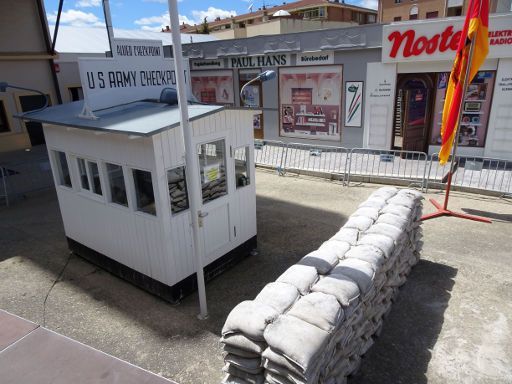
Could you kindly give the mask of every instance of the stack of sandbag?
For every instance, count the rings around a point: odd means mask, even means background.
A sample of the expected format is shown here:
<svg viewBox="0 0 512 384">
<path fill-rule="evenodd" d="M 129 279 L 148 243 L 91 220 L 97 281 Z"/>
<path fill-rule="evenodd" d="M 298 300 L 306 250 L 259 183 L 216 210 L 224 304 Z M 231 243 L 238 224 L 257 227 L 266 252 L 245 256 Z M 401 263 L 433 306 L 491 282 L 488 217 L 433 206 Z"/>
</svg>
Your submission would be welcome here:
<svg viewBox="0 0 512 384">
<path fill-rule="evenodd" d="M 383 319 L 390 309 L 392 301 L 413 265 L 418 261 L 421 247 L 421 231 L 418 220 L 421 216 L 421 194 L 413 190 L 384 187 L 373 193 L 350 217 L 345 225 L 331 238 L 286 271 L 273 283 L 268 284 L 254 300 L 240 303 L 229 315 L 222 333 L 227 375 L 224 383 L 254 383 L 291 384 L 314 383 L 341 384 L 358 369 L 362 356 L 368 351 L 382 327 Z"/>
</svg>

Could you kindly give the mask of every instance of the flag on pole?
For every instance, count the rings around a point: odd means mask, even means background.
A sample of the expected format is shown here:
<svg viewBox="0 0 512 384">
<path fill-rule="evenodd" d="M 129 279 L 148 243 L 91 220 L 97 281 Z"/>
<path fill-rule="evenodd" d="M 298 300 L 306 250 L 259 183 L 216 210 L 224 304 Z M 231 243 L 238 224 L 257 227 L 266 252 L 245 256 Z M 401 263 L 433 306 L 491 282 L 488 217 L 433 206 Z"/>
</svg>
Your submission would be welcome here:
<svg viewBox="0 0 512 384">
<path fill-rule="evenodd" d="M 463 90 L 465 81 L 471 82 L 488 54 L 488 14 L 489 0 L 470 0 L 455 59 L 446 92 L 445 101 L 443 110 L 441 131 L 442 143 L 439 158 L 440 164 L 443 165 L 448 161 L 456 134 Z M 469 78 L 465 79 L 469 58 L 469 54 L 472 42 L 474 43 L 472 60 L 470 64 Z"/>
</svg>

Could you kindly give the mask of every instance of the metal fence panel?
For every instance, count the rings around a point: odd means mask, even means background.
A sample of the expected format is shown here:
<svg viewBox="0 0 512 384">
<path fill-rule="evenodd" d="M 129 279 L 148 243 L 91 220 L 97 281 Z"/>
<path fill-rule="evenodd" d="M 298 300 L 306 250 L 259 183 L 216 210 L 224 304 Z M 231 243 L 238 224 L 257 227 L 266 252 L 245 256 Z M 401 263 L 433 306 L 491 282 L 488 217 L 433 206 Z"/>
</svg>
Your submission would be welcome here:
<svg viewBox="0 0 512 384">
<path fill-rule="evenodd" d="M 512 194 L 512 161 L 500 159 L 471 156 L 456 156 L 457 169 L 452 179 L 452 184 L 456 186 L 485 190 L 507 194 Z M 441 183 L 446 181 L 442 179 L 447 175 L 450 168 L 451 156 L 447 163 L 442 167 L 439 163 L 439 157 L 437 152 L 431 156 L 427 178 L 429 183 Z"/>
<path fill-rule="evenodd" d="M 315 172 L 321 172 L 340 175 L 344 175 L 349 152 L 347 148 L 341 147 L 318 145 L 295 143 L 288 143 L 282 166 L 283 170 L 303 170 Z"/>
<path fill-rule="evenodd" d="M 426 183 L 425 178 L 428 161 L 427 160 L 428 156 L 425 152 L 413 151 L 391 150 L 382 150 L 362 148 L 355 148 L 350 151 L 350 156 L 347 168 L 347 184 L 350 184 L 350 177 L 354 175 L 384 178 L 389 179 L 410 181 L 411 184 L 417 184 L 423 189 Z"/>
<path fill-rule="evenodd" d="M 283 158 L 285 154 L 287 148 L 285 143 L 280 141 L 264 140 L 255 140 L 254 147 L 255 164 L 269 166 L 277 170 L 281 170 Z"/>
</svg>

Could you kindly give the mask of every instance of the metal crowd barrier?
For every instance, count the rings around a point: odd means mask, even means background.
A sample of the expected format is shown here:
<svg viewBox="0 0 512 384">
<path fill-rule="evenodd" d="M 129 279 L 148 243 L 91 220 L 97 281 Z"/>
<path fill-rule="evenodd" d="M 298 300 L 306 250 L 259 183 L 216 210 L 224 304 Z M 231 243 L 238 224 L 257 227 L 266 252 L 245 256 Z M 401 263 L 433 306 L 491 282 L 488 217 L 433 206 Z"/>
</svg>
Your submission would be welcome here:
<svg viewBox="0 0 512 384">
<path fill-rule="evenodd" d="M 484 190 L 506 194 L 507 195 L 512 194 L 512 161 L 500 159 L 481 157 L 456 156 L 457 170 L 454 175 L 452 181 L 452 185 L 462 187 L 478 190 Z M 438 185 L 445 182 L 443 179 L 449 170 L 451 158 L 443 167 L 439 163 L 439 155 L 436 153 L 431 156 L 427 177 L 428 185 Z"/>
<path fill-rule="evenodd" d="M 348 186 L 353 175 L 396 180 L 404 180 L 409 182 L 409 185 L 417 185 L 423 190 L 426 185 L 425 177 L 428 157 L 425 152 L 396 150 L 382 150 L 362 148 L 353 148 L 350 153 L 346 171 L 347 175 L 346 183 Z"/>
</svg>

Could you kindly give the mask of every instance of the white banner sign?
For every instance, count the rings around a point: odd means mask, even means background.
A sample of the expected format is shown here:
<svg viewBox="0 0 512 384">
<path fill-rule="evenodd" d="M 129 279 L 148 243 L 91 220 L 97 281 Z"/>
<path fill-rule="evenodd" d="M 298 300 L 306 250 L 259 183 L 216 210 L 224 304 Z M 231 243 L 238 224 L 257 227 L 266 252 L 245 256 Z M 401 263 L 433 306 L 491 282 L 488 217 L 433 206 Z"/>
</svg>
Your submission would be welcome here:
<svg viewBox="0 0 512 384">
<path fill-rule="evenodd" d="M 161 41 L 117 39 L 113 43 L 113 58 L 79 58 L 79 71 L 86 105 L 93 111 L 144 99 L 158 99 L 163 88 L 176 88 L 176 77 L 174 60 L 163 58 L 163 49 Z M 185 74 L 188 95 L 191 96 L 188 60 L 184 60 Z"/>
<path fill-rule="evenodd" d="M 326 64 L 334 64 L 334 51 L 326 51 L 324 52 L 316 52 L 302 53 L 298 53 L 296 57 L 296 65 L 299 66 L 307 65 Z"/>
<path fill-rule="evenodd" d="M 194 60 L 190 62 L 191 69 L 194 70 L 201 70 L 216 69 L 220 69 L 225 68 L 225 64 L 224 59 L 209 59 L 207 60 Z"/>
</svg>

